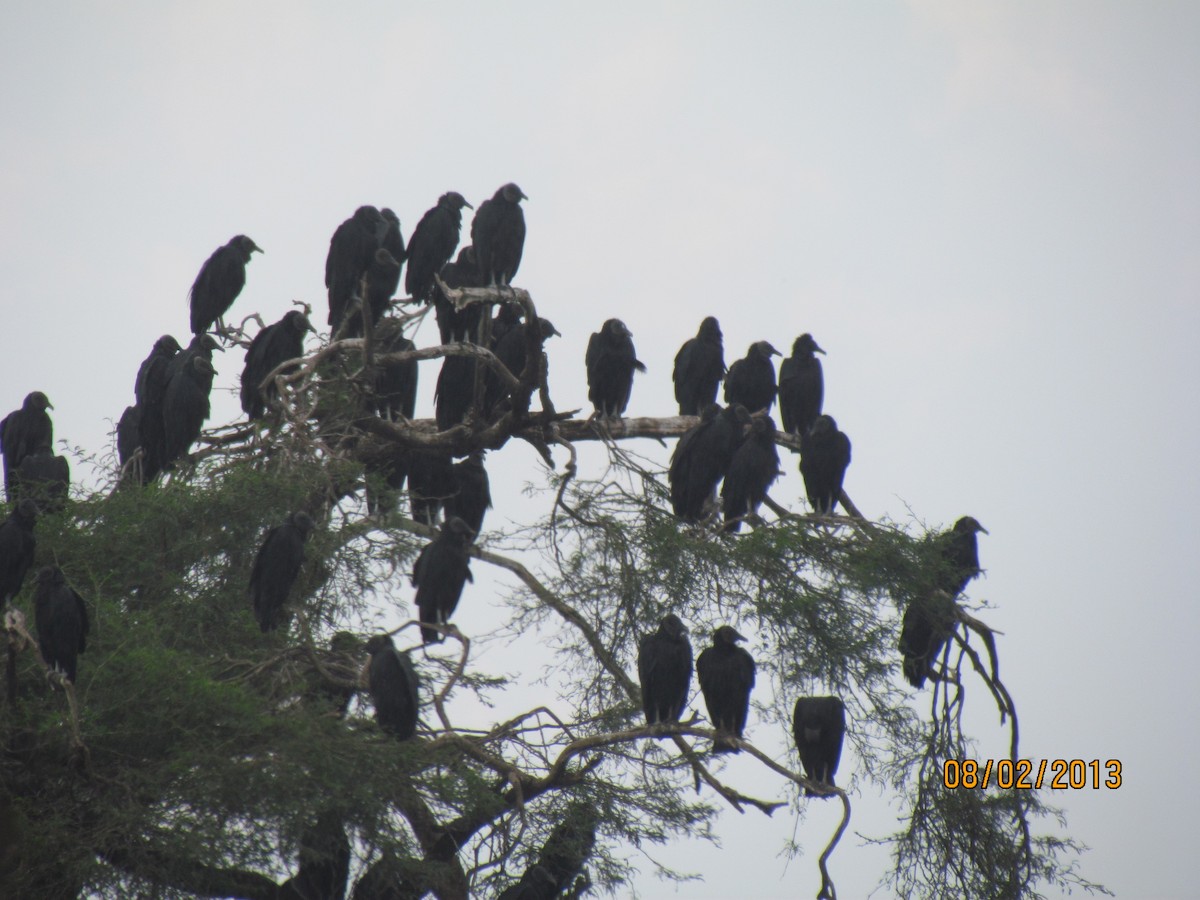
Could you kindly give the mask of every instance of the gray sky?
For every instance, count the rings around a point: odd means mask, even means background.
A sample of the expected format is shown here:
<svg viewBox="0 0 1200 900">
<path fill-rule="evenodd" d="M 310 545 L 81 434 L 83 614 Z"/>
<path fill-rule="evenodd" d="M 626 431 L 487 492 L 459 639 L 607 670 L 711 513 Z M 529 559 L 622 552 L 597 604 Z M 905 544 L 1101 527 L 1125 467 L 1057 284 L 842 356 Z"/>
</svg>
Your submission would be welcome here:
<svg viewBox="0 0 1200 900">
<path fill-rule="evenodd" d="M 56 435 L 90 452 L 108 452 L 110 423 L 131 400 L 135 370 L 159 333 L 187 333 L 186 292 L 205 257 L 238 232 L 261 244 L 234 312 L 277 320 L 293 299 L 309 300 L 324 323 L 323 265 L 331 231 L 362 202 L 394 207 L 406 234 L 441 192 L 457 189 L 476 204 L 511 179 L 526 191 L 529 235 L 519 279 L 564 335 L 549 346 L 553 393 L 560 409 L 586 405 L 582 356 L 588 335 L 609 315 L 624 318 L 650 371 L 636 381 L 630 415 L 671 413 L 670 360 L 704 315 L 720 316 L 730 361 L 762 337 L 782 348 L 807 330 L 826 348 L 826 406 L 855 443 L 847 489 L 864 513 L 948 524 L 970 512 L 991 530 L 980 542 L 987 575 L 970 592 L 996 605 L 985 617 L 1000 630 L 1004 676 L 1021 712 L 1024 756 L 1123 760 L 1123 788 L 1057 794 L 1073 836 L 1092 847 L 1082 871 L 1128 897 L 1181 897 L 1192 891 L 1190 827 L 1200 792 L 1178 769 L 1196 758 L 1195 669 L 1198 434 L 1195 411 L 1200 272 L 1200 5 L 1182 2 L 599 4 L 565 10 L 554 4 L 125 3 L 115 6 L 18 2 L 0 8 L 0 262 L 7 327 L 0 367 L 0 411 L 40 388 L 55 402 Z M 786 869 L 776 854 L 795 826 L 788 816 L 726 815 L 723 852 L 687 841 L 662 856 L 707 878 L 677 891 L 680 897 L 812 895 L 832 813 L 813 811 L 797 833 L 813 852 Z M 863 896 L 885 864 L 850 833 L 832 863 L 844 896 Z M 857 794 L 853 829 L 874 836 L 893 827 L 888 802 L 869 787 Z M 488 464 L 518 480 L 539 477 L 529 448 L 507 447 Z M 726 771 L 741 788 L 783 792 L 739 759 Z M 1002 755 L 1006 744 L 981 704 L 981 755 Z M 796 507 L 802 485 L 791 461 L 775 498 Z M 218 387 L 236 387 L 241 354 L 218 360 Z M 213 421 L 233 420 L 237 398 L 221 394 Z M 648 876 L 637 885 L 647 898 L 674 894 Z M 423 369 L 425 411 L 434 373 Z"/>
</svg>

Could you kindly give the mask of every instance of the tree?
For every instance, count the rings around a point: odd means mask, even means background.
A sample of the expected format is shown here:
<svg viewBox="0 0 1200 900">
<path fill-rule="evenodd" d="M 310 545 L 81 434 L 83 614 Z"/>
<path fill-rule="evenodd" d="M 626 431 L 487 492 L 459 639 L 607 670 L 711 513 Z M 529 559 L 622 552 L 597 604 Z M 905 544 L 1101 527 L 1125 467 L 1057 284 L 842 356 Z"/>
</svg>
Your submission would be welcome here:
<svg viewBox="0 0 1200 900">
<path fill-rule="evenodd" d="M 1013 733 L 1008 755 L 1018 758 L 1015 706 L 998 677 L 995 643 L 987 626 L 957 604 L 958 630 L 943 656 L 926 717 L 909 704 L 896 645 L 903 608 L 939 583 L 941 535 L 910 526 L 852 516 L 805 516 L 773 506 L 776 517 L 732 537 L 709 525 L 684 526 L 671 514 L 662 462 L 635 453 L 639 438 L 679 436 L 696 417 L 585 421 L 553 408 L 538 334 L 527 332 L 526 371 L 509 374 L 483 346 L 462 343 L 378 356 L 368 320 L 363 338 L 334 340 L 295 366 L 283 365 L 266 378 L 283 398 L 264 428 L 238 424 L 211 430 L 189 464 L 145 488 L 114 477 L 38 523 L 38 563 L 56 559 L 87 603 L 94 626 L 75 687 L 48 680 L 19 614 L 30 593 L 6 619 L 18 699 L 0 717 L 0 827 L 18 836 L 0 851 L 0 886 L 12 897 L 138 896 L 391 898 L 493 896 L 521 884 L 534 896 L 576 895 L 618 885 L 631 871 L 621 848 L 699 832 L 729 808 L 767 815 L 802 798 L 804 788 L 838 796 L 846 815 L 819 858 L 823 897 L 836 897 L 830 862 L 850 815 L 850 795 L 805 780 L 794 752 L 784 767 L 753 742 L 789 733 L 791 705 L 800 693 L 837 693 L 847 702 L 850 744 L 867 780 L 901 794 L 906 826 L 893 837 L 892 888 L 902 896 L 1025 897 L 1050 884 L 1104 891 L 1077 874 L 1072 842 L 1033 834 L 1039 818 L 1055 814 L 1034 792 L 945 790 L 941 762 L 978 755 L 961 728 L 965 679 L 981 679 Z M 507 682 L 474 660 L 470 617 L 444 627 L 449 641 L 412 659 L 421 676 L 421 724 L 416 738 L 402 741 L 378 729 L 360 677 L 373 603 L 412 601 L 406 573 L 434 531 L 392 510 L 366 516 L 362 488 L 382 494 L 389 464 L 406 451 L 499 449 L 515 437 L 561 465 L 540 486 L 545 515 L 472 552 L 479 564 L 507 572 L 516 586 L 506 600 L 517 639 L 553 645 L 549 701 L 481 729 L 467 727 L 469 699 L 487 700 Z M 720 623 L 755 633 L 773 652 L 759 655 L 759 712 L 742 751 L 779 774 L 776 796 L 748 797 L 724 777 L 710 726 L 695 714 L 678 724 L 644 725 L 634 663 L 638 640 L 671 610 L 703 640 Z M 498 418 L 482 419 L 480 376 L 467 422 L 438 433 L 431 422 L 378 419 L 371 393 L 381 364 L 450 355 L 474 356 L 512 393 Z M 264 530 L 301 508 L 318 520 L 292 600 L 291 624 L 264 636 L 252 616 L 245 586 Z M 460 303 L 517 301 L 537 321 L 528 293 L 501 287 L 444 292 Z M 602 440 L 609 460 L 604 471 L 581 472 L 575 446 Z M 397 628 L 397 645 L 416 646 L 416 622 Z M 778 443 L 795 450 L 798 439 L 780 432 Z"/>
</svg>

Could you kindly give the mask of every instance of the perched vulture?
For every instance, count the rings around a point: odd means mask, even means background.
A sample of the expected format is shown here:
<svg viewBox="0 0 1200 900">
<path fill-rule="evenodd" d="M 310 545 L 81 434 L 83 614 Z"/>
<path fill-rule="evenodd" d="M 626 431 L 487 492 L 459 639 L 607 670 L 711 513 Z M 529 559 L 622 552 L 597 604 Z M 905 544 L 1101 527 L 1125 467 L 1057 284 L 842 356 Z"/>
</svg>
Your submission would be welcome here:
<svg viewBox="0 0 1200 900">
<path fill-rule="evenodd" d="M 703 410 L 700 422 L 681 437 L 672 456 L 668 472 L 673 512 L 686 522 L 700 522 L 706 517 L 706 507 L 717 486 L 725 476 L 742 439 L 744 428 L 753 421 L 744 406 L 734 405 L 723 409 L 713 402 Z"/>
<path fill-rule="evenodd" d="M 709 316 L 701 322 L 697 335 L 684 343 L 675 357 L 673 373 L 674 388 L 680 415 L 699 415 L 702 409 L 715 402 L 719 385 L 725 377 L 726 369 L 723 351 L 723 336 L 717 318 Z"/>
<path fill-rule="evenodd" d="M 527 335 L 525 327 L 515 327 L 504 331 L 500 337 L 493 340 L 491 350 L 514 376 L 519 379 L 524 371 L 527 359 Z M 484 411 L 490 417 L 494 414 L 507 394 L 507 390 L 500 380 L 489 368 L 485 375 L 485 384 Z M 552 336 L 562 336 L 553 324 L 547 318 L 538 318 L 540 333 L 538 340 L 539 346 Z"/>
<path fill-rule="evenodd" d="M 325 277 L 329 306 L 328 322 L 332 335 L 336 335 L 350 307 L 352 298 L 360 295 L 360 283 L 380 245 L 380 239 L 386 231 L 387 224 L 377 208 L 368 204 L 358 208 L 352 216 L 339 225 L 332 236 L 326 262 Z"/>
<path fill-rule="evenodd" d="M 237 235 L 226 244 L 215 251 L 202 266 L 192 286 L 190 293 L 190 321 L 192 333 L 198 335 L 208 331 L 216 323 L 224 326 L 223 317 L 243 289 L 246 279 L 246 266 L 253 252 L 264 252 L 247 235 Z"/>
<path fill-rule="evenodd" d="M 41 448 L 53 448 L 53 424 L 46 410 L 54 408 L 44 393 L 36 391 L 26 395 L 21 408 L 10 413 L 0 422 L 0 452 L 3 456 L 3 464 L 6 498 L 10 503 L 18 497 L 17 483 L 19 479 L 18 469 L 24 459 Z"/>
<path fill-rule="evenodd" d="M 61 569 L 55 566 L 41 568 L 35 577 L 34 609 L 40 651 L 45 662 L 53 669 L 63 672 L 72 684 L 76 678 L 78 654 L 85 652 L 89 624 L 86 606 L 78 593 L 68 585 Z"/>
<path fill-rule="evenodd" d="M 306 316 L 298 310 L 290 310 L 277 322 L 262 329 L 254 338 L 247 351 L 241 381 L 240 399 L 242 408 L 251 420 L 261 419 L 270 400 L 277 395 L 274 383 L 268 384 L 265 389 L 260 389 L 261 382 L 282 363 L 302 357 L 305 332 L 316 330 Z"/>
<path fill-rule="evenodd" d="M 118 459 L 122 470 L 127 465 L 141 447 L 141 425 L 142 409 L 138 404 L 126 407 L 117 423 L 116 431 Z M 133 474 L 139 483 L 143 480 L 143 476 L 139 474 Z M 144 471 L 145 465 L 144 458 L 139 468 L 139 472 Z"/>
<path fill-rule="evenodd" d="M 34 561 L 36 542 L 34 530 L 38 513 L 37 505 L 31 500 L 25 499 L 18 502 L 0 525 L 0 608 L 13 600 L 21 588 L 26 574 Z"/>
<path fill-rule="evenodd" d="M 478 326 L 486 306 L 479 303 L 472 303 L 459 311 L 435 283 L 433 293 L 436 319 L 442 344 L 460 341 L 478 342 Z M 469 245 L 460 250 L 456 260 L 444 264 L 439 275 L 448 288 L 457 289 L 485 286 L 478 270 L 473 246 Z"/>
<path fill-rule="evenodd" d="M 656 632 L 643 637 L 639 645 L 638 668 L 644 713 L 648 724 L 664 722 L 678 722 L 686 704 L 693 667 L 693 655 L 686 628 L 677 615 L 670 613 L 663 617 Z"/>
<path fill-rule="evenodd" d="M 283 608 L 305 558 L 304 546 L 315 526 L 313 519 L 302 510 L 290 514 L 283 523 L 270 529 L 260 547 L 250 576 L 249 589 L 255 616 L 263 633 L 270 632 L 283 624 Z"/>
<path fill-rule="evenodd" d="M 745 357 L 734 362 L 729 368 L 725 380 L 724 397 L 727 404 L 739 403 L 752 413 L 761 410 L 769 411 L 775 401 L 777 392 L 776 379 L 772 356 L 781 355 L 768 341 L 760 341 L 751 345 Z"/>
<path fill-rule="evenodd" d="M 477 362 L 474 357 L 463 355 L 448 355 L 443 358 L 443 362 L 435 387 L 435 420 L 439 430 L 444 431 L 464 421 L 471 406 L 474 395 Z"/>
<path fill-rule="evenodd" d="M 415 344 L 405 336 L 400 320 L 390 317 L 384 317 L 378 321 L 375 331 L 375 351 L 378 368 L 378 373 L 375 384 L 375 408 L 380 417 L 393 421 L 399 418 L 410 419 L 414 418 L 418 378 L 418 363 L 415 359 L 399 362 L 381 363 L 377 360 L 384 355 L 415 350 Z"/>
<path fill-rule="evenodd" d="M 795 339 L 791 356 L 783 361 L 780 366 L 778 392 L 780 414 L 785 432 L 802 435 L 809 431 L 822 411 L 823 395 L 823 374 L 821 361 L 813 354 L 824 352 L 816 343 L 810 334 L 806 333 Z"/>
<path fill-rule="evenodd" d="M 478 268 L 485 285 L 508 285 L 517 272 L 521 261 L 526 230 L 523 212 L 519 202 L 528 198 L 515 183 L 508 183 L 499 188 L 491 198 L 481 203 L 471 225 L 472 242 L 476 252 Z"/>
<path fill-rule="evenodd" d="M 845 728 L 845 709 L 841 699 L 833 696 L 818 697 L 800 697 L 794 706 L 793 732 L 806 777 L 814 781 L 835 787 L 834 777 L 839 764 Z M 806 789 L 805 796 L 828 796 Z"/>
<path fill-rule="evenodd" d="M 141 479 L 143 483 L 150 481 L 163 469 L 167 462 L 164 417 L 164 401 L 172 362 L 183 350 L 172 335 L 163 335 L 156 341 L 150 354 L 140 365 L 135 385 L 135 395 L 139 411 L 138 420 L 138 446 L 142 447 Z M 208 355 L 211 361 L 211 348 Z"/>
<path fill-rule="evenodd" d="M 398 291 L 402 264 L 387 250 L 380 248 L 375 251 L 365 272 L 366 298 L 365 304 L 355 304 L 347 308 L 345 315 L 349 317 L 342 335 L 349 338 L 364 335 L 363 312 L 364 308 L 370 316 L 372 327 L 387 313 L 391 301 Z"/>
<path fill-rule="evenodd" d="M 609 319 L 603 325 L 600 331 L 590 336 L 585 358 L 589 395 L 597 416 L 617 418 L 622 416 L 628 405 L 635 371 L 646 372 L 646 365 L 637 359 L 630 331 L 620 319 Z"/>
<path fill-rule="evenodd" d="M 445 625 L 456 609 L 466 582 L 474 580 L 469 568 L 469 547 L 475 534 L 461 518 L 451 517 L 443 524 L 438 536 L 429 544 L 424 547 L 415 562 L 411 580 L 416 590 L 415 602 L 418 608 L 421 623 Z M 440 642 L 444 639 L 440 632 L 429 628 L 421 628 L 424 644 Z"/>
<path fill-rule="evenodd" d="M 415 736 L 419 705 L 419 677 L 407 654 L 396 649 L 390 636 L 386 634 L 373 636 L 367 643 L 367 650 L 370 655 L 368 674 L 369 691 L 375 710 L 376 719 L 382 730 L 402 740 Z"/>
<path fill-rule="evenodd" d="M 452 458 L 448 453 L 413 451 L 408 456 L 408 476 L 410 507 L 412 518 L 424 524 L 432 526 L 436 524 L 445 500 L 457 491 L 457 482 L 454 475 Z"/>
<path fill-rule="evenodd" d="M 726 531 L 739 532 L 742 518 L 756 513 L 759 506 L 764 500 L 770 487 L 780 473 L 780 462 L 775 442 L 776 427 L 769 415 L 752 418 L 751 430 L 734 453 L 723 482 L 721 493 Z"/>
<path fill-rule="evenodd" d="M 55 455 L 50 447 L 42 447 L 24 458 L 18 468 L 18 492 L 20 497 L 26 497 L 35 501 L 42 512 L 53 513 L 61 510 L 67 499 L 70 481 L 70 468 L 67 459 L 62 456 Z"/>
<path fill-rule="evenodd" d="M 328 810 L 321 813 L 314 824 L 305 830 L 301 838 L 296 875 L 286 881 L 279 891 L 279 900 L 344 900 L 350 868 L 351 847 L 340 815 Z"/>
<path fill-rule="evenodd" d="M 428 302 L 434 283 L 434 277 L 454 255 L 460 238 L 463 207 L 474 208 L 458 192 L 448 192 L 440 196 L 436 205 L 425 213 L 416 226 L 411 235 L 408 248 L 408 267 L 405 277 L 405 288 L 412 302 Z"/>
<path fill-rule="evenodd" d="M 936 589 L 927 594 L 912 598 L 905 609 L 899 645 L 903 658 L 903 673 L 910 684 L 920 689 L 932 672 L 932 667 L 957 626 L 957 609 L 954 599 L 980 571 L 976 534 L 989 532 L 973 517 L 966 516 L 959 519 L 945 537 L 941 553 L 941 567 L 936 577 Z"/>
<path fill-rule="evenodd" d="M 161 463 L 164 469 L 187 454 L 192 444 L 197 440 L 210 413 L 210 393 L 216 371 L 211 362 L 211 348 L 203 343 L 193 351 L 192 345 L 173 359 L 168 366 L 169 378 L 163 398 L 163 426 L 164 442 Z M 205 334 L 199 337 L 212 341 L 211 337 Z"/>
<path fill-rule="evenodd" d="M 463 520 L 476 536 L 481 530 L 486 511 L 492 507 L 489 478 L 483 463 L 484 451 L 476 451 L 463 460 L 454 464 L 453 471 L 456 487 L 455 492 L 444 500 L 445 515 L 447 519 L 457 517 Z"/>
<path fill-rule="evenodd" d="M 851 443 L 848 437 L 838 430 L 836 421 L 830 415 L 820 415 L 809 432 L 801 436 L 801 458 L 799 466 L 804 482 L 809 502 L 816 514 L 832 514 L 840 499 L 845 473 L 851 459 Z"/>
<path fill-rule="evenodd" d="M 696 661 L 697 676 L 709 715 L 717 734 L 713 746 L 713 753 L 739 752 L 736 742 L 730 738 L 741 738 L 746 724 L 750 694 L 755 682 L 755 661 L 745 649 L 736 644 L 746 639 L 731 626 L 723 624 L 714 631 L 711 646 L 702 651 Z"/>
</svg>

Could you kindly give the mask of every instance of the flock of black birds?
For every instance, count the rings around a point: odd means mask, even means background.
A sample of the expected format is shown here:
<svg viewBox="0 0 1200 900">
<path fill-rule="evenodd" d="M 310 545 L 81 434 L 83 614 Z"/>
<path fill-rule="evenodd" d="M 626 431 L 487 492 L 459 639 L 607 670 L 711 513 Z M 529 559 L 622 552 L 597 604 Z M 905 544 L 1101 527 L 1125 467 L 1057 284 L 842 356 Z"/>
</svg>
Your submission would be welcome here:
<svg viewBox="0 0 1200 900">
<path fill-rule="evenodd" d="M 809 333 L 797 337 L 777 376 L 772 358 L 783 355 L 768 341 L 757 341 L 727 369 L 720 323 L 710 315 L 675 356 L 673 378 L 680 415 L 699 419 L 679 440 L 667 470 L 672 510 L 682 522 L 703 525 L 719 521 L 723 534 L 753 520 L 781 470 L 772 407 L 778 401 L 784 432 L 800 439 L 800 471 L 814 514 L 829 515 L 837 508 L 851 454 L 850 441 L 823 410 L 824 386 L 820 347 Z M 470 228 L 471 245 L 459 249 L 463 208 L 474 209 L 460 193 L 447 192 L 421 217 L 406 246 L 395 212 L 364 205 L 334 231 L 325 266 L 331 340 L 370 334 L 380 355 L 415 349 L 399 318 L 387 315 L 394 302 L 432 305 L 442 342 L 466 341 L 488 347 L 517 380 L 528 368 L 528 349 L 560 333 L 545 317 L 524 322 L 520 304 L 454 304 L 442 289 L 510 285 L 520 266 L 525 236 L 521 188 L 507 183 L 479 205 Z M 192 338 L 186 349 L 171 335 L 160 336 L 136 373 L 134 403 L 119 417 L 117 439 L 123 482 L 144 485 L 184 462 L 209 416 L 214 354 L 231 335 L 223 320 L 246 283 L 246 264 L 261 247 L 241 234 L 211 254 L 189 291 Z M 399 450 L 368 474 L 368 511 L 387 512 L 406 483 L 413 519 L 441 530 L 417 557 L 411 575 L 424 645 L 442 641 L 470 575 L 470 553 L 492 499 L 481 450 L 456 463 L 449 454 Z M 0 526 L 0 597 L 8 608 L 33 561 L 36 516 L 62 507 L 70 481 L 66 460 L 53 454 L 49 399 L 36 390 L 0 424 L 6 496 L 13 509 Z M 908 682 L 921 688 L 956 626 L 954 599 L 979 571 L 975 519 L 963 517 L 947 539 L 943 575 L 930 595 L 907 605 L 899 645 Z M 737 752 L 746 724 L 756 666 L 736 629 L 722 624 L 694 665 L 715 733 L 714 753 Z M 305 559 L 305 545 L 316 528 L 314 514 L 299 509 L 265 534 L 248 581 L 251 607 L 263 633 L 287 623 L 287 600 Z M 694 662 L 686 626 L 673 612 L 641 640 L 638 657 L 644 713 L 648 724 L 678 722 L 687 703 Z M 257 332 L 246 352 L 239 398 L 249 421 L 268 418 L 280 403 L 273 377 L 290 371 L 304 354 L 304 335 L 317 331 L 304 313 L 294 310 Z M 87 607 L 56 566 L 37 573 L 34 605 L 44 662 L 73 682 L 88 631 Z M 589 397 L 598 421 L 619 419 L 628 408 L 635 373 L 645 371 L 624 321 L 609 318 L 588 342 L 585 360 Z M 388 634 L 369 640 L 366 679 L 380 728 L 404 740 L 417 732 L 419 676 L 407 653 L 397 650 Z M 478 408 L 475 356 L 453 354 L 445 356 L 437 382 L 435 418 L 441 431 L 477 416 L 490 422 L 503 412 L 512 389 L 489 368 L 482 373 L 482 410 Z M 797 700 L 792 727 L 807 777 L 832 787 L 845 729 L 845 707 L 838 697 L 808 697 Z M 377 366 L 371 410 L 390 422 L 413 419 L 418 363 L 411 359 Z M 406 298 L 395 299 L 404 265 Z M 723 381 L 725 407 L 715 401 Z"/>
</svg>

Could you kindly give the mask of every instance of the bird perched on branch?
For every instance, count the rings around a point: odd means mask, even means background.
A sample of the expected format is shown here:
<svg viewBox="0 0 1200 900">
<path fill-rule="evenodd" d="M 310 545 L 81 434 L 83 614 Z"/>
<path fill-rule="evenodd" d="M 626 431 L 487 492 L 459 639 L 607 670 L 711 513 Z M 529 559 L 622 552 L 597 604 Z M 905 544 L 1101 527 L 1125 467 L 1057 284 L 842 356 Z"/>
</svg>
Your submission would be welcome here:
<svg viewBox="0 0 1200 900">
<path fill-rule="evenodd" d="M 410 508 L 413 519 L 429 526 L 436 525 L 445 500 L 457 491 L 451 455 L 436 451 L 412 451 L 408 458 L 408 475 Z"/>
<path fill-rule="evenodd" d="M 306 331 L 316 332 L 309 319 L 300 310 L 290 310 L 277 322 L 262 329 L 254 338 L 247 351 L 241 381 L 240 399 L 242 408 L 251 420 L 261 419 L 270 400 L 278 395 L 273 382 L 260 390 L 261 382 L 282 363 L 302 357 L 304 352 L 303 344 Z"/>
<path fill-rule="evenodd" d="M 643 707 L 647 723 L 678 722 L 686 704 L 693 667 L 693 655 L 687 629 L 677 615 L 670 613 L 661 619 L 657 632 L 643 636 L 639 645 L 638 668 Z"/>
<path fill-rule="evenodd" d="M 835 787 L 834 776 L 838 769 L 845 730 L 845 708 L 841 699 L 834 696 L 800 697 L 794 706 L 793 733 L 806 777 L 813 781 Z M 805 796 L 827 796 L 805 788 Z"/>
<path fill-rule="evenodd" d="M 746 356 L 734 362 L 729 368 L 725 381 L 724 397 L 727 404 L 739 403 L 752 413 L 762 410 L 769 412 L 775 400 L 777 392 L 775 372 L 771 357 L 781 354 L 767 341 L 759 341 L 750 346 Z"/>
<path fill-rule="evenodd" d="M 68 496 L 70 480 L 70 468 L 66 457 L 55 455 L 50 447 L 42 447 L 25 457 L 18 468 L 18 495 L 35 501 L 42 512 L 55 513 L 62 509 Z"/>
<path fill-rule="evenodd" d="M 40 651 L 43 659 L 52 669 L 63 672 L 68 681 L 72 683 L 76 680 L 78 655 L 85 651 L 89 624 L 86 607 L 80 595 L 66 583 L 65 575 L 56 565 L 41 568 L 35 577 L 34 609 Z"/>
<path fill-rule="evenodd" d="M 441 343 L 446 344 L 455 341 L 467 341 L 478 343 L 478 326 L 487 308 L 483 303 L 472 303 L 459 310 L 435 283 L 433 290 L 435 313 Z M 460 250 L 456 260 L 444 263 L 439 276 L 447 288 L 458 289 L 485 286 L 478 270 L 474 247 L 469 244 Z"/>
<path fill-rule="evenodd" d="M 270 529 L 261 544 L 253 565 L 249 583 L 249 590 L 255 616 L 263 633 L 274 630 L 283 624 L 283 608 L 305 559 L 304 546 L 315 527 L 314 521 L 306 512 L 297 511 L 290 514 L 283 523 Z"/>
<path fill-rule="evenodd" d="M 419 677 L 407 654 L 396 649 L 390 635 L 382 634 L 371 637 L 366 648 L 371 657 L 368 666 L 368 684 L 377 722 L 382 730 L 402 740 L 415 736 L 419 707 Z"/>
<path fill-rule="evenodd" d="M 182 350 L 176 339 L 168 334 L 157 339 L 150 353 L 140 366 L 135 384 L 135 395 L 137 412 L 138 446 L 142 447 L 141 476 L 142 484 L 151 480 L 162 470 L 167 461 L 164 416 L 164 400 L 171 370 L 171 362 Z"/>
<path fill-rule="evenodd" d="M 603 417 L 620 418 L 626 410 L 630 398 L 635 371 L 646 372 L 646 366 L 637 358 L 630 331 L 622 321 L 616 318 L 605 321 L 600 331 L 591 335 L 586 352 L 585 360 L 589 390 L 589 399 L 594 405 L 595 413 Z"/>
<path fill-rule="evenodd" d="M 417 590 L 415 599 L 421 623 L 445 625 L 456 609 L 466 582 L 474 580 L 469 567 L 469 547 L 475 534 L 461 518 L 451 517 L 443 524 L 438 536 L 429 544 L 424 547 L 415 562 L 411 578 L 412 584 Z M 435 629 L 421 628 L 424 644 L 444 641 L 442 634 Z"/>
<path fill-rule="evenodd" d="M 697 335 L 684 343 L 675 357 L 673 378 L 680 415 L 699 415 L 702 409 L 716 400 L 718 388 L 726 373 L 723 351 L 723 337 L 717 318 L 709 316 L 701 322 Z"/>
<path fill-rule="evenodd" d="M 18 470 L 23 460 L 41 448 L 53 448 L 53 423 L 46 410 L 54 408 L 45 394 L 35 390 L 25 397 L 21 408 L 10 413 L 0 422 L 0 453 L 3 457 L 6 498 L 11 503 L 18 497 L 17 483 L 19 479 Z"/>
<path fill-rule="evenodd" d="M 755 662 L 749 653 L 736 644 L 746 639 L 731 626 L 723 624 L 713 632 L 712 645 L 701 652 L 696 661 L 696 671 L 709 716 L 717 733 L 713 745 L 713 753 L 739 752 L 736 742 L 732 738 L 742 738 L 747 718 L 749 700 L 755 681 Z"/>
<path fill-rule="evenodd" d="M 811 431 L 801 436 L 801 458 L 799 466 L 805 485 L 808 499 L 815 514 L 832 514 L 840 499 L 845 473 L 851 459 L 851 443 L 848 437 L 838 430 L 837 423 L 831 416 L 821 415 L 816 420 Z"/>
<path fill-rule="evenodd" d="M 768 415 L 752 418 L 750 430 L 734 453 L 728 467 L 721 490 L 726 533 L 740 531 L 742 519 L 757 512 L 769 489 L 780 473 L 779 458 L 775 443 L 776 429 L 774 422 Z"/>
<path fill-rule="evenodd" d="M 738 404 L 723 408 L 714 403 L 704 408 L 700 422 L 681 437 L 672 456 L 668 472 L 672 507 L 675 515 L 687 522 L 701 522 L 706 516 L 706 508 L 718 485 L 727 473 L 745 430 L 752 420 L 746 408 Z"/>
<path fill-rule="evenodd" d="M 934 661 L 938 659 L 957 626 L 957 607 L 954 600 L 980 571 L 976 533 L 989 533 L 974 517 L 964 516 L 957 521 L 949 533 L 943 536 L 940 567 L 935 577 L 935 590 L 912 598 L 906 607 L 903 618 L 899 648 L 902 654 L 904 675 L 912 686 L 920 689 L 931 675 Z"/>
<path fill-rule="evenodd" d="M 524 217 L 520 202 L 528 198 L 515 183 L 508 183 L 499 188 L 491 198 L 481 203 L 471 225 L 472 243 L 475 249 L 479 272 L 485 285 L 508 285 L 517 272 L 521 261 L 526 233 Z"/>
<path fill-rule="evenodd" d="M 405 336 L 400 320 L 390 317 L 383 317 L 376 325 L 375 335 L 378 372 L 375 382 L 375 407 L 378 415 L 391 421 L 402 418 L 411 420 L 415 413 L 416 394 L 418 385 L 418 362 L 414 359 L 397 362 L 380 362 L 377 357 L 415 350 L 415 344 Z"/>
<path fill-rule="evenodd" d="M 460 239 L 463 207 L 474 208 L 458 192 L 448 192 L 439 197 L 437 204 L 424 214 L 413 231 L 408 245 L 408 267 L 405 278 L 405 288 L 413 303 L 427 303 L 434 284 L 434 277 L 454 255 Z"/>
<path fill-rule="evenodd" d="M 494 337 L 491 348 L 493 353 L 517 379 L 521 378 L 527 364 L 527 328 L 518 326 L 503 331 L 499 338 Z M 489 368 L 485 375 L 484 413 L 490 418 L 496 411 L 508 391 L 497 375 Z M 552 336 L 562 336 L 551 321 L 545 318 L 538 318 L 539 333 L 536 340 L 540 345 Z"/>
<path fill-rule="evenodd" d="M 452 467 L 457 490 L 444 501 L 445 516 L 449 519 L 455 517 L 462 519 L 476 536 L 481 530 L 486 511 L 492 507 L 489 478 L 484 465 L 484 451 L 476 451 Z"/>
<path fill-rule="evenodd" d="M 263 252 L 252 239 L 245 235 L 237 235 L 213 253 L 202 266 L 190 290 L 190 321 L 192 333 L 198 335 L 211 329 L 215 322 L 224 328 L 223 317 L 244 287 L 246 280 L 246 266 L 253 252 Z"/>
<path fill-rule="evenodd" d="M 15 504 L 11 512 L 0 524 L 0 607 L 5 606 L 13 600 L 20 590 L 26 575 L 34 560 L 37 542 L 34 532 L 38 511 L 37 503 L 27 498 Z"/>
<path fill-rule="evenodd" d="M 780 367 L 778 389 L 779 409 L 784 430 L 789 433 L 802 435 L 808 432 L 821 412 L 823 399 L 823 373 L 821 361 L 813 354 L 826 352 L 816 344 L 810 333 L 806 333 L 794 340 L 792 355 L 783 361 Z"/>
<path fill-rule="evenodd" d="M 337 334 L 355 296 L 361 296 L 361 282 L 387 229 L 387 223 L 376 207 L 365 205 L 359 207 L 350 218 L 341 223 L 332 235 L 326 261 L 325 282 L 328 294 L 329 311 L 328 320 L 333 335 Z"/>
<path fill-rule="evenodd" d="M 199 334 L 192 340 L 187 348 L 169 361 L 167 368 L 167 382 L 163 398 L 163 434 L 164 438 L 162 464 L 164 468 L 186 455 L 193 443 L 197 440 L 210 413 L 210 393 L 216 371 L 211 362 L 213 350 L 220 347 L 209 334 Z"/>
</svg>

